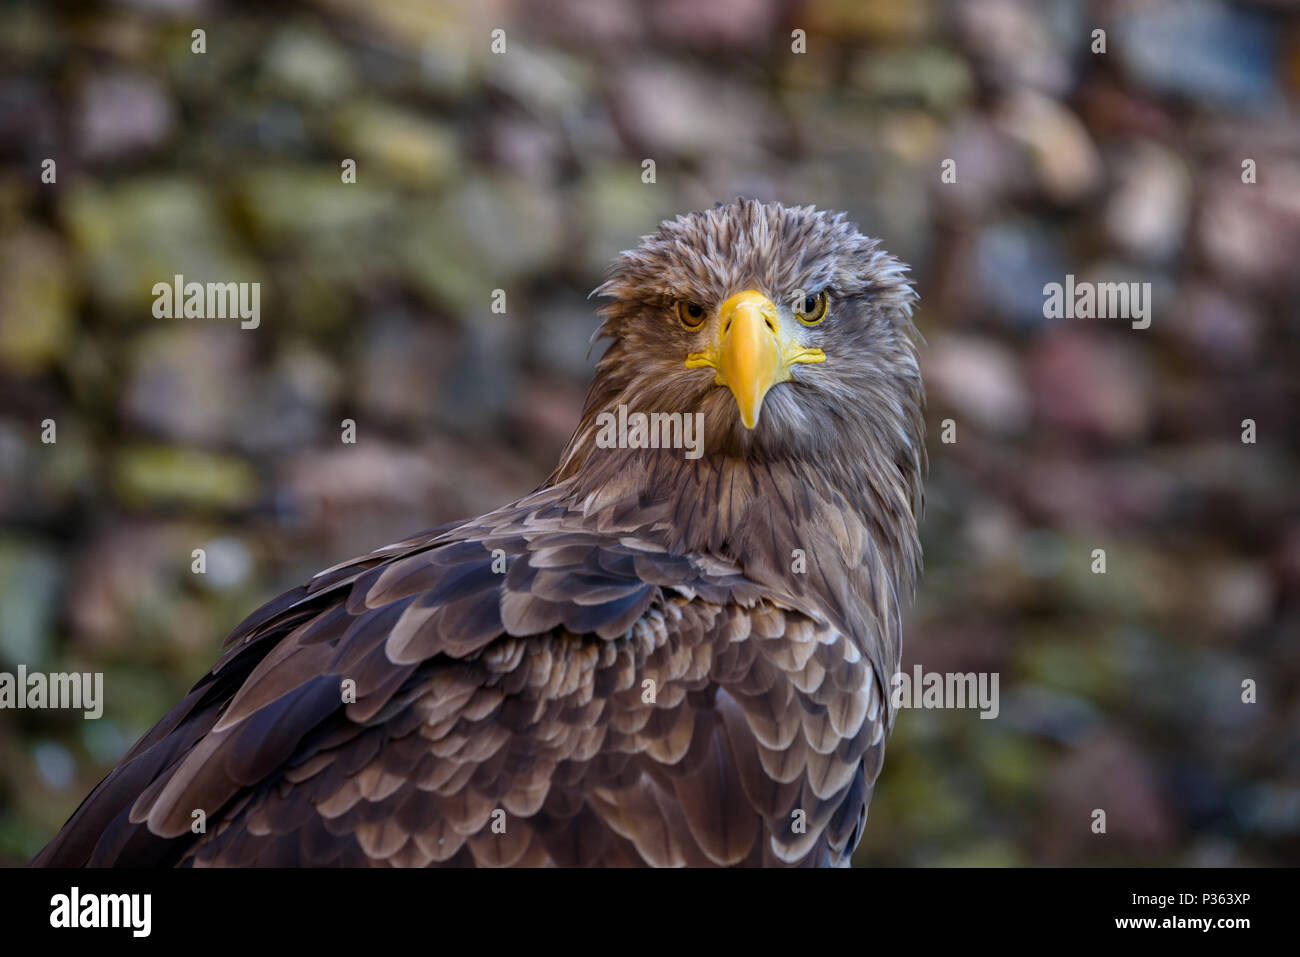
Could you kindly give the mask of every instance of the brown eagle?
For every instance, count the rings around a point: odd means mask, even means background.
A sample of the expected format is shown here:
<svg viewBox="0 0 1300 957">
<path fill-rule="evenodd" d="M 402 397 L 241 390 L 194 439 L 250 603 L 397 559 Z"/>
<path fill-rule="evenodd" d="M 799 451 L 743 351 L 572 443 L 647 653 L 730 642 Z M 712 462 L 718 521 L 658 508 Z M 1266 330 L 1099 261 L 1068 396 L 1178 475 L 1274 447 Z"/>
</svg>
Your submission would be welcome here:
<svg viewBox="0 0 1300 957">
<path fill-rule="evenodd" d="M 913 595 L 920 559 L 916 520 L 922 501 L 924 405 L 906 267 L 838 213 L 743 200 L 665 222 L 617 261 L 597 293 L 608 298 L 597 335 L 608 339 L 579 424 L 552 475 L 539 490 L 481 517 L 436 529 L 329 569 L 256 611 L 233 631 L 222 658 L 91 793 L 34 863 L 41 865 L 480 865 L 846 865 L 860 838 L 894 714 L 887 691 L 900 660 L 901 612 Z"/>
</svg>

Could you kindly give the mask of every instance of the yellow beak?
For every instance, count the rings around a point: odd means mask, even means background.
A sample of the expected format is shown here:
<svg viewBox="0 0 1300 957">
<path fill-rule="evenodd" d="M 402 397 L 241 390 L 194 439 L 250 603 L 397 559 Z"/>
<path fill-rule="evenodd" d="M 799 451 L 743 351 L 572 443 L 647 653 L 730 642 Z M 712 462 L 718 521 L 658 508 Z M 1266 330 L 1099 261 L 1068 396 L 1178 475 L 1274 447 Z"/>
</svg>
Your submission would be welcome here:
<svg viewBox="0 0 1300 957">
<path fill-rule="evenodd" d="M 789 367 L 795 363 L 825 361 L 825 356 L 821 349 L 805 349 L 794 343 L 783 344 L 776 304 L 755 289 L 734 294 L 719 309 L 716 342 L 706 352 L 689 354 L 686 363 L 687 368 L 711 367 L 716 370 L 715 384 L 727 386 L 735 398 L 742 422 L 749 429 L 756 428 L 765 396 L 774 385 L 793 379 Z"/>
<path fill-rule="evenodd" d="M 758 421 L 763 400 L 771 387 L 792 377 L 781 361 L 781 345 L 775 305 L 766 296 L 754 291 L 745 291 L 732 296 L 722 306 L 719 313 L 717 379 L 730 388 L 735 398 L 742 421 L 747 428 L 753 429 Z"/>
</svg>

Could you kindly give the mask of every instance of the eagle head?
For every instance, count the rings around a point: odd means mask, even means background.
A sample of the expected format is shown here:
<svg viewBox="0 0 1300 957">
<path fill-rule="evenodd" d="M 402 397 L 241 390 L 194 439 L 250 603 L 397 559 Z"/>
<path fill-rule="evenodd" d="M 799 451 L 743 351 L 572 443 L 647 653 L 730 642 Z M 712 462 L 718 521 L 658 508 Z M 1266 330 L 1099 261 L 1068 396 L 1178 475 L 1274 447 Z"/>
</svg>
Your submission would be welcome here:
<svg viewBox="0 0 1300 957">
<path fill-rule="evenodd" d="M 701 413 L 706 452 L 761 460 L 822 458 L 869 448 L 911 457 L 923 454 L 919 448 L 924 399 L 911 318 L 914 296 L 905 265 L 848 222 L 844 213 L 741 199 L 669 220 L 617 258 L 607 279 L 593 294 L 608 298 L 596 336 L 611 341 L 599 363 L 582 421 L 590 427 L 596 415 L 625 406 L 631 413 Z M 569 453 L 578 452 L 573 443 L 591 442 L 594 430 L 579 427 Z"/>
</svg>

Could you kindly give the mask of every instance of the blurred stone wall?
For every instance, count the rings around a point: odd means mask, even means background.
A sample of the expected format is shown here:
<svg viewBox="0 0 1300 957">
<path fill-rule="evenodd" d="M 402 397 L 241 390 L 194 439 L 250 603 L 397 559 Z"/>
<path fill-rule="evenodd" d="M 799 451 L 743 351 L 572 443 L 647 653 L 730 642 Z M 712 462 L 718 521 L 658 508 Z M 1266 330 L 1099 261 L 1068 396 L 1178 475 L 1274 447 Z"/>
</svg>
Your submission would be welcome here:
<svg viewBox="0 0 1300 957">
<path fill-rule="evenodd" d="M 277 5 L 137 0 L 110 4 L 8 3 L 0 14 L 0 667 L 105 672 L 105 714 L 0 711 L 0 863 L 28 860 L 97 780 L 212 662 L 222 637 L 252 607 L 321 568 L 420 529 L 495 507 L 541 482 L 574 424 L 593 363 L 591 291 L 611 257 L 664 217 L 742 195 L 842 209 L 915 268 L 931 404 L 927 568 L 905 648 L 905 669 L 999 673 L 998 719 L 967 711 L 904 711 L 897 724 L 858 862 L 891 864 L 1300 863 L 1300 497 L 1297 488 L 1300 249 L 1300 24 L 1291 3 L 870 0 L 700 2 L 321 0 Z M 172 278 L 261 282 L 261 322 L 154 318 L 152 285 Z M 1078 280 L 1152 283 L 1152 322 L 1044 318 L 1044 284 Z M 1107 834 L 1091 832 L 1093 808 L 1107 809 Z M 357 444 L 340 442 L 342 420 L 356 421 Z M 1257 703 L 1241 703 L 1245 679 L 1259 683 Z M 205 549 L 206 575 L 191 572 L 193 549 Z M 505 290 L 507 313 L 491 312 L 492 290 Z M 1256 422 L 1257 442 L 1242 443 L 1243 419 Z"/>
</svg>

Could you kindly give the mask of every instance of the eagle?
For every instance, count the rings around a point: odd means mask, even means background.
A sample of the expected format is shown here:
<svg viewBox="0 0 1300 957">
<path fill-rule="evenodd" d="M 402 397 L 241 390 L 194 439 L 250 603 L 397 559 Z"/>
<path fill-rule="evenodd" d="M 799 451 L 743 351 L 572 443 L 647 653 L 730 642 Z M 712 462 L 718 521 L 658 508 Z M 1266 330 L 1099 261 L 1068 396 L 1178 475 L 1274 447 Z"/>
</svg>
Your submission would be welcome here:
<svg viewBox="0 0 1300 957">
<path fill-rule="evenodd" d="M 896 709 L 887 693 L 900 662 L 903 612 L 914 596 L 921 560 L 917 523 L 923 504 L 924 404 L 908 268 L 838 212 L 742 199 L 668 220 L 616 258 L 602 285 L 597 338 L 607 340 L 577 426 L 551 475 L 536 491 L 475 519 L 445 525 L 328 569 L 252 613 L 228 636 L 221 659 L 97 786 L 33 863 L 47 866 L 847 866 L 861 835 Z"/>
</svg>

